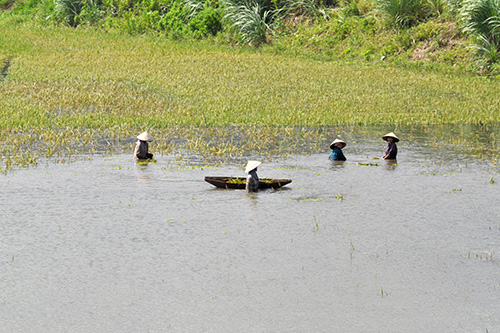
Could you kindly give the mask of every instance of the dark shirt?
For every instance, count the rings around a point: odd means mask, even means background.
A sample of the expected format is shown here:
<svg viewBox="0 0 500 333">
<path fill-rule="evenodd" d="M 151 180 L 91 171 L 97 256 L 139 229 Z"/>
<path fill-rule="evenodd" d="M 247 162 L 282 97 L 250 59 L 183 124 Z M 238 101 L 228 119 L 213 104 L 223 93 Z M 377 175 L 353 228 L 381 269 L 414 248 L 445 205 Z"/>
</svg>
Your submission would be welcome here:
<svg viewBox="0 0 500 333">
<path fill-rule="evenodd" d="M 251 171 L 250 171 L 247 177 L 246 190 L 250 192 L 253 192 L 258 191 L 259 187 L 259 177 L 258 177 L 256 169 L 255 169 Z"/>
<path fill-rule="evenodd" d="M 385 159 L 396 159 L 397 153 L 397 147 L 395 142 L 391 142 L 393 143 L 388 143 L 388 145 L 386 149 L 386 155 L 388 155 L 389 156 Z"/>
<path fill-rule="evenodd" d="M 329 157 L 330 160 L 337 161 L 346 161 L 346 159 L 341 149 L 337 147 L 335 147 Z"/>
<path fill-rule="evenodd" d="M 139 140 L 136 142 L 136 146 L 134 154 L 134 158 L 137 159 L 147 159 L 148 157 L 148 143 L 147 141 L 143 141 Z"/>
</svg>

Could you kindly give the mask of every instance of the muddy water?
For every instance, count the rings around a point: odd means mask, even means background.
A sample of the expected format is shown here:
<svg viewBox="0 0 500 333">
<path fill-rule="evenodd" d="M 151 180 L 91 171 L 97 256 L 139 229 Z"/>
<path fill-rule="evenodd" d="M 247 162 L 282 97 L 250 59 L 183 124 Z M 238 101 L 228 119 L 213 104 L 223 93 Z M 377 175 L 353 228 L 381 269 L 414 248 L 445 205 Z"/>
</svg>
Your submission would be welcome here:
<svg viewBox="0 0 500 333">
<path fill-rule="evenodd" d="M 398 164 L 391 164 L 373 157 L 383 155 L 383 143 L 375 141 L 348 145 L 344 151 L 349 161 L 340 165 L 327 161 L 328 153 L 296 156 L 264 162 L 258 171 L 261 177 L 293 178 L 293 183 L 281 190 L 248 194 L 243 191 L 218 190 L 203 181 L 204 176 L 227 175 L 244 176 L 241 163 L 228 164 L 214 169 L 193 161 L 178 163 L 176 156 L 160 156 L 155 164 L 135 165 L 129 156 L 95 157 L 91 160 L 57 165 L 49 164 L 0 176 L 1 221 L 0 262 L 0 332 L 487 332 L 496 332 L 500 326 L 500 208 L 500 175 L 488 162 L 476 162 L 454 152 L 428 150 L 416 144 L 400 143 Z"/>
</svg>

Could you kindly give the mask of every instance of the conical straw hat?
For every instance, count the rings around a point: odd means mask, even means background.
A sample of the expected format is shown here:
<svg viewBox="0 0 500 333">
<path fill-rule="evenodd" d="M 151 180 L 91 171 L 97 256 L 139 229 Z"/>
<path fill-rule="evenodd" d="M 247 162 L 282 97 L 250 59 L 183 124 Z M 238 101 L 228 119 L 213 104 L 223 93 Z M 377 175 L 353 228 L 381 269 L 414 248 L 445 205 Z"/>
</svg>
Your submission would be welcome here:
<svg viewBox="0 0 500 333">
<path fill-rule="evenodd" d="M 384 139 L 386 142 L 388 137 L 392 137 L 393 138 L 395 142 L 399 142 L 399 138 L 392 132 L 391 132 L 387 134 L 382 137 L 383 139 L 383 141 Z"/>
<path fill-rule="evenodd" d="M 246 167 L 245 172 L 248 173 L 253 170 L 257 168 L 262 162 L 258 161 L 248 161 Z"/>
<path fill-rule="evenodd" d="M 332 149 L 336 148 L 333 146 L 337 143 L 341 143 L 342 144 L 342 148 L 343 148 L 347 145 L 346 144 L 343 140 L 337 139 L 335 139 L 330 145 L 330 149 L 334 150 Z"/>
<path fill-rule="evenodd" d="M 142 141 L 153 141 L 153 137 L 146 131 L 147 132 L 144 132 L 138 136 L 137 135 L 137 139 L 138 139 Z"/>
</svg>

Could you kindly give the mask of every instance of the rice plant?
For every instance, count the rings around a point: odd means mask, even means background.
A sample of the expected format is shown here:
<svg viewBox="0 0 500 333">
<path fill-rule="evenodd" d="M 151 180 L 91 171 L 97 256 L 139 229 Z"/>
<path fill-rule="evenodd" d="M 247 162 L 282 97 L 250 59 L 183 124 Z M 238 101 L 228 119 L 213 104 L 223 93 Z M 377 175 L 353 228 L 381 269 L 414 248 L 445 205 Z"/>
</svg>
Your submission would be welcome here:
<svg viewBox="0 0 500 333">
<path fill-rule="evenodd" d="M 152 129 L 155 139 L 153 151 L 169 154 L 178 150 L 194 152 L 198 155 L 217 162 L 251 155 L 282 156 L 289 154 L 320 152 L 326 147 L 323 138 L 334 136 L 323 129 L 331 131 L 340 126 L 352 126 L 350 132 L 365 131 L 363 126 L 421 126 L 426 135 L 447 142 L 461 150 L 465 148 L 485 157 L 498 160 L 500 124 L 498 82 L 470 76 L 444 74 L 360 64 L 318 62 L 298 57 L 285 57 L 267 53 L 265 48 L 256 52 L 174 42 L 161 37 L 142 38 L 107 32 L 61 27 L 46 27 L 16 26 L 0 21 L 0 45 L 4 45 L 0 52 L 0 64 L 10 58 L 7 75 L 0 85 L 0 172 L 18 166 L 35 165 L 40 158 L 61 161 L 99 153 L 131 152 L 135 136 L 146 128 Z M 445 128 L 462 129 L 453 136 L 446 132 Z M 450 127 L 432 127 L 428 124 L 452 125 Z"/>
<path fill-rule="evenodd" d="M 10 66 L 10 59 L 8 58 L 3 62 L 3 66 L 0 72 L 0 81 L 4 81 L 7 76 L 8 70 L 8 69 Z M 1 62 L 0 65 L 2 65 Z"/>
</svg>

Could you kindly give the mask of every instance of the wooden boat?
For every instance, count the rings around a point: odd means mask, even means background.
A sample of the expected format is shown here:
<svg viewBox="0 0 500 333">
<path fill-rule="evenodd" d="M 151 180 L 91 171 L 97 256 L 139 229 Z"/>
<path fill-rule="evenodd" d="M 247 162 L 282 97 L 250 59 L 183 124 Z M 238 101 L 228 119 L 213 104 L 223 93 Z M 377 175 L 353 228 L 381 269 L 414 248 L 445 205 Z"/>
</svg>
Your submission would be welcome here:
<svg viewBox="0 0 500 333">
<path fill-rule="evenodd" d="M 232 189 L 245 189 L 246 183 L 246 177 L 216 177 L 206 176 L 205 181 L 219 188 Z M 272 188 L 274 189 L 279 188 L 292 182 L 292 179 L 279 179 L 263 178 L 259 178 L 259 189 L 265 189 Z"/>
</svg>

